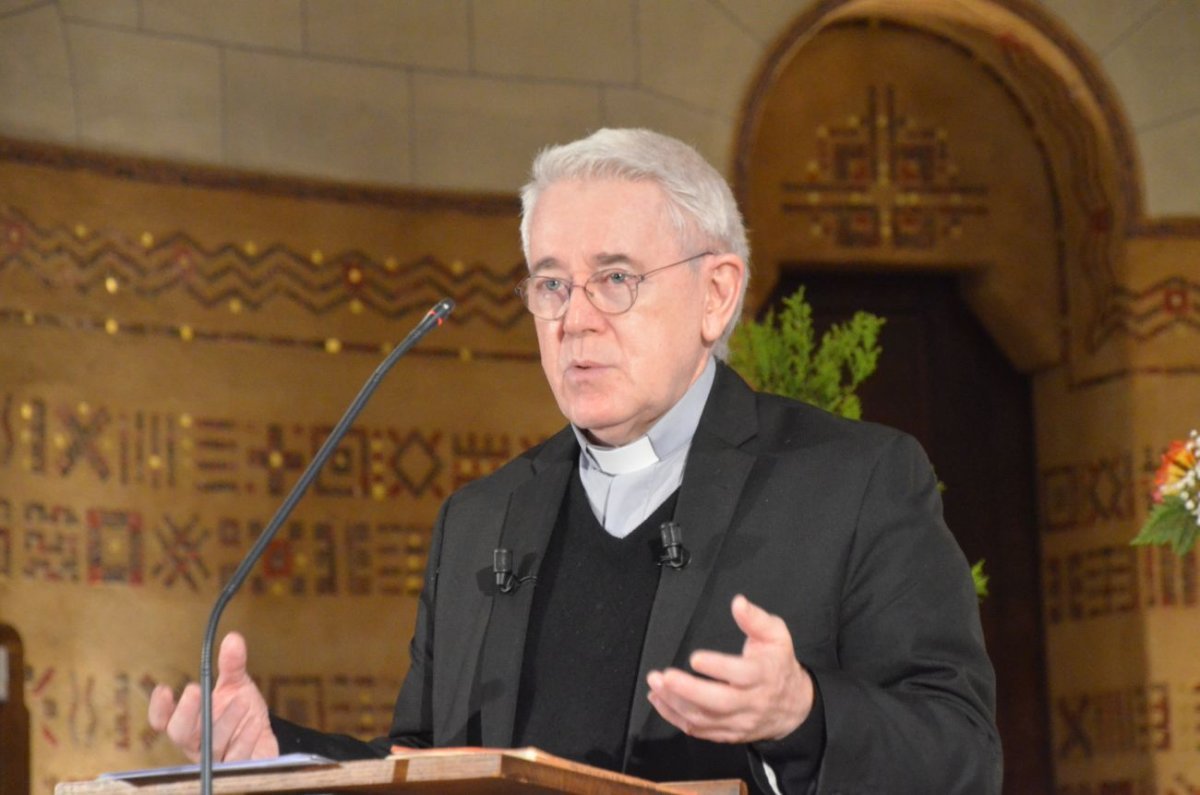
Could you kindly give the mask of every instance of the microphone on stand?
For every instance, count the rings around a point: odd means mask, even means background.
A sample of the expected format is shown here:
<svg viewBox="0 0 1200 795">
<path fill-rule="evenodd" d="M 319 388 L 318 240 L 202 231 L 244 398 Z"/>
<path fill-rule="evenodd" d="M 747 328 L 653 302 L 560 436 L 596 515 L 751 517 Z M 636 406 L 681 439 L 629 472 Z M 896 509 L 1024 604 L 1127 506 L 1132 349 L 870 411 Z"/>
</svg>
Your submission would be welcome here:
<svg viewBox="0 0 1200 795">
<path fill-rule="evenodd" d="M 217 628 L 224 609 L 262 555 L 282 524 L 289 516 L 375 391 L 383 378 L 396 362 L 433 328 L 441 325 L 454 307 L 453 300 L 446 298 L 438 302 L 377 368 L 364 385 L 333 429 L 219 595 L 212 610 L 203 640 L 200 665 L 201 720 L 200 782 L 202 795 L 212 795 L 213 765 L 212 649 Z"/>
</svg>

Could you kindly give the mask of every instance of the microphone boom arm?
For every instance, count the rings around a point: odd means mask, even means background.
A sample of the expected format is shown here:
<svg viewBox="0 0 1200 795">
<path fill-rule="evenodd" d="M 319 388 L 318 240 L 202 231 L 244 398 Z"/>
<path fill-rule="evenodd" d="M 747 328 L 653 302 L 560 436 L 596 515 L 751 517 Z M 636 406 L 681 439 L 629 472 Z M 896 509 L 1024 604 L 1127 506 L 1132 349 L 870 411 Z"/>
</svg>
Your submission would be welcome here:
<svg viewBox="0 0 1200 795">
<path fill-rule="evenodd" d="M 454 307 L 454 301 L 446 297 L 437 303 L 398 346 L 390 353 L 369 378 L 322 445 L 218 596 L 210 615 L 202 645 L 200 666 L 201 720 L 200 782 L 202 795 L 212 795 L 213 758 L 212 649 L 217 629 L 223 611 L 258 561 L 284 521 L 288 518 L 296 506 L 390 369 L 435 326 L 440 326 Z"/>
</svg>

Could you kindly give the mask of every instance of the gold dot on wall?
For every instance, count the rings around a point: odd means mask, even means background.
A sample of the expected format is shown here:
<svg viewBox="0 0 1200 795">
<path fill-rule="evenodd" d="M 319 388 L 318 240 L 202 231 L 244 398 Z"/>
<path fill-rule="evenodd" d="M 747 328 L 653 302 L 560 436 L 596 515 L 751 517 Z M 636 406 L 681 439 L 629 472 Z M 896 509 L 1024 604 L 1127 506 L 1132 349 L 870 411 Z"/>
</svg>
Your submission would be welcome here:
<svg viewBox="0 0 1200 795">
<path fill-rule="evenodd" d="M 451 263 L 450 268 L 452 274 L 456 276 L 462 275 L 465 270 L 464 262 L 456 259 Z"/>
<path fill-rule="evenodd" d="M 387 271 L 393 272 L 397 270 L 398 266 L 398 262 L 395 257 L 389 257 L 385 259 L 384 266 Z"/>
<path fill-rule="evenodd" d="M 104 326 L 106 332 L 111 335 L 114 335 L 118 333 L 120 327 L 118 322 L 115 318 L 111 318 L 106 319 Z"/>
<path fill-rule="evenodd" d="M 35 323 L 36 319 L 36 315 L 31 311 L 27 310 L 22 313 L 22 319 L 25 325 L 31 326 Z"/>
<path fill-rule="evenodd" d="M 275 450 L 270 452 L 268 459 L 268 463 L 271 469 L 281 469 L 284 463 L 284 457 L 280 451 Z"/>
<path fill-rule="evenodd" d="M 238 314 L 242 312 L 243 306 L 241 300 L 235 297 L 230 299 L 228 303 L 228 308 L 231 313 Z"/>
<path fill-rule="evenodd" d="M 157 454 L 149 456 L 148 463 L 151 470 L 160 470 L 163 466 L 163 459 Z"/>
<path fill-rule="evenodd" d="M 371 497 L 377 501 L 381 501 L 387 497 L 387 489 L 383 484 L 377 483 L 371 486 Z"/>
<path fill-rule="evenodd" d="M 74 227 L 73 231 L 76 236 L 80 238 L 86 237 L 89 231 L 87 226 L 81 223 L 77 223 Z"/>
<path fill-rule="evenodd" d="M 154 235 L 148 231 L 141 233 L 140 239 L 141 245 L 145 248 L 150 249 L 154 244 Z"/>
<path fill-rule="evenodd" d="M 270 587 L 270 592 L 272 596 L 279 597 L 285 595 L 285 587 L 283 583 L 279 581 L 274 581 Z"/>
<path fill-rule="evenodd" d="M 55 447 L 59 449 L 65 449 L 68 443 L 66 436 L 61 433 L 55 433 L 52 438 L 52 442 Z"/>
<path fill-rule="evenodd" d="M 185 342 L 191 342 L 194 338 L 194 329 L 189 325 L 184 324 L 179 327 L 178 331 L 180 339 Z"/>
<path fill-rule="evenodd" d="M 20 415 L 23 420 L 27 421 L 33 418 L 33 408 L 31 404 L 27 403 L 23 403 L 20 407 Z"/>
<path fill-rule="evenodd" d="M 468 348 L 459 348 L 459 359 L 464 362 L 471 362 L 473 359 L 473 355 L 472 351 Z"/>
<path fill-rule="evenodd" d="M 311 252 L 310 257 L 310 261 L 315 265 L 321 265 L 324 261 L 324 256 L 322 250 L 316 249 Z"/>
<path fill-rule="evenodd" d="M 342 344 L 340 340 L 336 338 L 327 338 L 324 344 L 325 352 L 332 354 L 338 354 L 342 349 Z"/>
<path fill-rule="evenodd" d="M 115 538 L 109 540 L 107 543 L 107 548 L 110 553 L 118 553 L 122 552 L 124 546 L 120 540 Z"/>
<path fill-rule="evenodd" d="M 91 411 L 91 406 L 86 402 L 82 401 L 77 404 L 76 409 L 77 413 L 82 417 L 86 417 L 90 415 Z"/>
<path fill-rule="evenodd" d="M 114 294 L 118 292 L 119 288 L 119 283 L 116 277 L 109 275 L 105 280 L 105 290 L 110 294 Z"/>
<path fill-rule="evenodd" d="M 178 421 L 180 426 L 184 428 L 191 428 L 193 425 L 193 419 L 191 415 L 187 413 L 184 413 L 179 416 Z"/>
<path fill-rule="evenodd" d="M 393 344 L 389 341 L 386 340 L 380 343 L 379 349 L 381 353 L 386 354 L 390 353 L 393 348 Z"/>
<path fill-rule="evenodd" d="M 258 247 L 254 241 L 247 241 L 243 243 L 242 249 L 245 254 L 252 257 L 257 255 L 258 251 Z"/>
<path fill-rule="evenodd" d="M 353 314 L 362 314 L 364 310 L 364 306 L 362 302 L 358 299 L 352 299 L 349 304 L 350 310 Z"/>
</svg>

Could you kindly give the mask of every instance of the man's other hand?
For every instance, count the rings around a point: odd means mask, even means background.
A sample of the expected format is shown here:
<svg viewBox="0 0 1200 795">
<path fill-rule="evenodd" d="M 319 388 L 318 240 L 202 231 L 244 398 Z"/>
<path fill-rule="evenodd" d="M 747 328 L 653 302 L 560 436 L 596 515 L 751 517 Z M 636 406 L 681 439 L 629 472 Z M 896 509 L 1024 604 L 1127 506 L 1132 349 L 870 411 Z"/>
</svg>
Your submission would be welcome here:
<svg viewBox="0 0 1200 795">
<path fill-rule="evenodd" d="M 213 761 L 232 761 L 269 758 L 279 755 L 279 746 L 270 726 L 266 701 L 247 672 L 247 650 L 245 640 L 239 633 L 229 632 L 222 641 L 218 655 L 218 676 L 213 692 Z M 182 750 L 192 762 L 198 761 L 201 742 L 200 713 L 200 686 L 191 682 L 183 689 L 177 704 L 170 687 L 159 684 L 151 695 L 148 711 L 149 725 L 157 731 L 165 731 L 172 742 Z"/>
<path fill-rule="evenodd" d="M 738 595 L 732 602 L 731 610 L 735 621 L 746 637 L 741 655 L 733 655 L 704 650 L 694 652 L 689 659 L 691 667 L 700 677 L 675 668 L 648 673 L 649 700 L 662 717 L 688 735 L 715 742 L 740 743 L 780 739 L 797 729 L 808 716 L 812 708 L 814 693 L 812 679 L 796 659 L 789 630 L 783 620 Z"/>
</svg>

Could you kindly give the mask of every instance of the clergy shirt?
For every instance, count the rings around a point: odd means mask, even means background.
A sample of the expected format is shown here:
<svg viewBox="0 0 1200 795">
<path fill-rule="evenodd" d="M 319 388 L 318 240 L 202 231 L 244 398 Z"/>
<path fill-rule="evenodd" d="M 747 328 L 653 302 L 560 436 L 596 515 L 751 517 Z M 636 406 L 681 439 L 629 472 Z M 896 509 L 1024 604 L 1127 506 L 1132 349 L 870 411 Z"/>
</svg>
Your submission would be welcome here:
<svg viewBox="0 0 1200 795">
<path fill-rule="evenodd" d="M 621 447 L 603 447 L 590 443 L 579 428 L 572 426 L 581 447 L 580 464 L 581 480 L 596 518 L 609 534 L 622 539 L 636 528 L 680 485 L 688 451 L 715 378 L 716 366 L 711 356 L 702 373 L 682 397 L 645 435 Z"/>
</svg>

